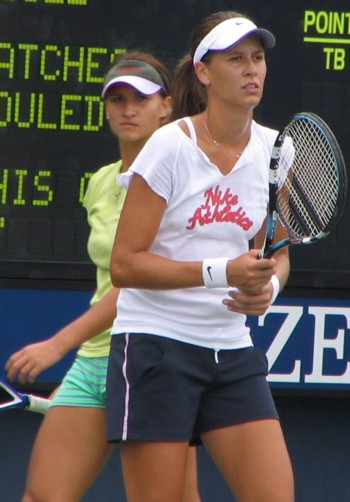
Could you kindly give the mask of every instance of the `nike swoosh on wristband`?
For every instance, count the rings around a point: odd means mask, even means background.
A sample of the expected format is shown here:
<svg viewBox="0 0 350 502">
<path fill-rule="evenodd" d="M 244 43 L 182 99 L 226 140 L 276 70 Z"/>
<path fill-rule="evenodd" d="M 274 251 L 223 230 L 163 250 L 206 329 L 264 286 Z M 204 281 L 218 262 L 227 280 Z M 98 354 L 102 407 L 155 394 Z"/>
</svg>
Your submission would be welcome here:
<svg viewBox="0 0 350 502">
<path fill-rule="evenodd" d="M 213 277 L 212 279 L 211 271 L 212 267 L 210 266 L 208 266 L 207 269 L 207 271 L 211 281 L 213 282 Z"/>
</svg>

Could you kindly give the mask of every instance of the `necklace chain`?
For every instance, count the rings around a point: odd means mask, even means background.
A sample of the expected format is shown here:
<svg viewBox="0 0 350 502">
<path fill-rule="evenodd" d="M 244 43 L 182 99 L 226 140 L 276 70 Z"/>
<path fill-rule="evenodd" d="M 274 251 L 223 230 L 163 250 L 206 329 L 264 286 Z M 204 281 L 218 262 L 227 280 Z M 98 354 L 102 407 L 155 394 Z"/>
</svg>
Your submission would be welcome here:
<svg viewBox="0 0 350 502">
<path fill-rule="evenodd" d="M 203 118 L 203 123 L 209 138 L 212 142 L 218 149 L 222 151 L 231 158 L 238 160 L 241 156 L 243 152 L 233 155 L 228 151 L 224 148 L 223 148 L 221 144 L 214 139 L 204 119 Z"/>
</svg>

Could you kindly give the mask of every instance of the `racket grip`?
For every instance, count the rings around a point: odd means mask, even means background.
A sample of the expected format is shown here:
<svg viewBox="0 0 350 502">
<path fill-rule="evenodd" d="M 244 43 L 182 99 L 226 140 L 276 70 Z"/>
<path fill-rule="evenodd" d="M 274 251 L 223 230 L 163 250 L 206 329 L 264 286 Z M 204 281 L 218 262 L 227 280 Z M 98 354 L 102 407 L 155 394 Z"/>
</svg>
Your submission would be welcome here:
<svg viewBox="0 0 350 502">
<path fill-rule="evenodd" d="M 48 399 L 32 395 L 28 395 L 29 401 L 29 405 L 25 408 L 28 410 L 34 412 L 45 414 L 47 411 L 50 403 L 50 399 Z"/>
<path fill-rule="evenodd" d="M 262 250 L 258 253 L 257 258 L 258 259 L 266 258 L 270 258 L 274 255 L 275 251 L 275 250 L 270 248 L 270 249 L 266 251 Z"/>
</svg>

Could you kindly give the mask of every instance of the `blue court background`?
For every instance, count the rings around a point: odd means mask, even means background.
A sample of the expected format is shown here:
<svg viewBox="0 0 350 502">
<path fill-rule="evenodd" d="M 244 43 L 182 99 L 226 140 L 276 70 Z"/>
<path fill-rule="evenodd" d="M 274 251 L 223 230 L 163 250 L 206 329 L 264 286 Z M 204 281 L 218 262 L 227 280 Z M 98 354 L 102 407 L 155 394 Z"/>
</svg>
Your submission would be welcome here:
<svg viewBox="0 0 350 502">
<path fill-rule="evenodd" d="M 306 395 L 284 394 L 280 391 L 275 396 L 287 442 L 290 450 L 296 478 L 296 502 L 345 502 L 349 500 L 350 486 L 349 466 L 350 462 L 350 400 L 345 397 Z M 66 291 L 31 289 L 0 288 L 0 313 L 1 317 L 0 330 L 0 373 L 4 377 L 3 368 L 7 357 L 25 344 L 44 339 L 85 310 L 91 295 L 91 291 Z M 28 459 L 35 436 L 42 419 L 40 415 L 21 410 L 9 410 L 0 413 L 0 502 L 19 502 L 24 486 Z M 124 490 L 123 490 L 118 447 L 106 468 L 83 502 L 126 502 Z M 234 500 L 217 470 L 203 448 L 198 447 L 200 489 L 203 502 L 226 502 Z M 41 382 L 59 382 L 75 354 L 70 354 L 56 366 L 43 373 L 40 378 Z"/>
<path fill-rule="evenodd" d="M 4 288 L 0 289 L 0 342 L 1 346 L 0 355 L 0 376 L 4 376 L 3 368 L 8 357 L 25 345 L 46 339 L 51 336 L 59 329 L 77 317 L 87 309 L 92 295 L 91 291 L 57 290 Z M 43 382 L 59 382 L 75 356 L 73 351 L 61 361 L 51 368 L 40 375 L 39 380 Z"/>
<path fill-rule="evenodd" d="M 293 462 L 296 481 L 296 502 L 345 502 L 349 500 L 350 486 L 349 467 L 350 425 L 350 403 L 348 399 L 334 398 L 277 397 L 276 399 Z M 1 444 L 0 465 L 0 501 L 5 502 L 19 502 L 25 481 L 27 463 L 35 435 L 42 419 L 40 415 L 22 410 L 8 410 L 0 414 L 0 440 Z M 81 502 L 126 502 L 122 481 L 119 459 L 119 451 L 116 449 L 109 463 L 89 493 Z M 199 465 L 199 482 L 202 502 L 230 502 L 234 501 L 220 475 L 203 448 L 198 447 Z"/>
</svg>

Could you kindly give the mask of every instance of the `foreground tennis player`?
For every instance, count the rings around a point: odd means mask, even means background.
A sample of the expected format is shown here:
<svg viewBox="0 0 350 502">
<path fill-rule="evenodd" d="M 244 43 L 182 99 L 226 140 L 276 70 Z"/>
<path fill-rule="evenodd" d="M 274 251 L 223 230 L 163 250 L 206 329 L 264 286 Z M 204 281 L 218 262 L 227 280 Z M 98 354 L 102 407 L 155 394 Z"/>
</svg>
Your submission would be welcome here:
<svg viewBox="0 0 350 502">
<path fill-rule="evenodd" d="M 274 46 L 276 40 L 269 31 L 259 28 L 250 20 L 236 12 L 219 12 L 203 20 L 194 31 L 189 56 L 182 61 L 177 71 L 173 93 L 174 103 L 182 102 L 182 111 L 191 115 L 163 127 L 153 134 L 127 173 L 120 176 L 119 182 L 129 189 L 117 232 L 111 263 L 111 273 L 114 286 L 122 288 L 117 302 L 118 316 L 114 322 L 108 373 L 107 398 L 108 437 L 111 442 L 121 442 L 122 459 L 128 502 L 180 502 L 183 492 L 188 445 L 201 439 L 239 502 L 292 502 L 294 498 L 293 472 L 274 402 L 266 378 L 268 366 L 265 354 L 253 346 L 245 315 L 263 315 L 286 282 L 289 272 L 288 252 L 286 248 L 270 259 L 257 259 L 265 234 L 264 225 L 267 213 L 269 160 L 277 132 L 257 124 L 253 119 L 253 112 L 262 97 L 266 72 L 265 50 Z M 278 227 L 276 239 L 285 232 Z M 254 249 L 249 250 L 249 242 L 254 241 Z"/>
</svg>

